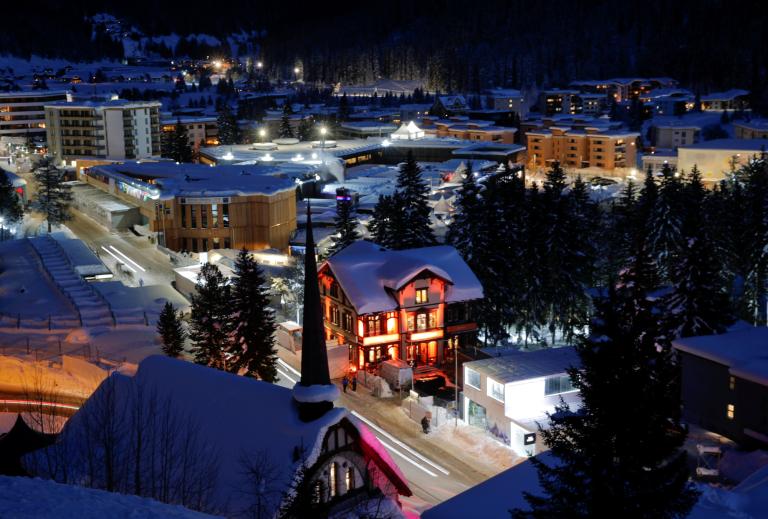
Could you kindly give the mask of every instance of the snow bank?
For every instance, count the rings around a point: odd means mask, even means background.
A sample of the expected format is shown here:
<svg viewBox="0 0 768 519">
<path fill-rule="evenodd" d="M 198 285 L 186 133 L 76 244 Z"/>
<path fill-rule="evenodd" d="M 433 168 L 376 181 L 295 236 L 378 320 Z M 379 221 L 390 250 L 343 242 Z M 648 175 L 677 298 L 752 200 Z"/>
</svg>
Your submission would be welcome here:
<svg viewBox="0 0 768 519">
<path fill-rule="evenodd" d="M 298 382 L 293 389 L 293 395 L 295 400 L 299 402 L 310 403 L 315 403 L 325 401 L 332 402 L 338 399 L 340 395 L 338 388 L 334 384 L 324 385 L 303 386 Z"/>
<path fill-rule="evenodd" d="M 179 506 L 168 505 L 148 499 L 73 486 L 59 484 L 52 481 L 35 478 L 9 477 L 0 476 L 0 516 L 15 519 L 101 519 L 105 518 L 120 519 L 162 519 L 167 518 L 190 519 L 202 519 L 215 517 L 205 514 L 195 512 Z"/>
</svg>

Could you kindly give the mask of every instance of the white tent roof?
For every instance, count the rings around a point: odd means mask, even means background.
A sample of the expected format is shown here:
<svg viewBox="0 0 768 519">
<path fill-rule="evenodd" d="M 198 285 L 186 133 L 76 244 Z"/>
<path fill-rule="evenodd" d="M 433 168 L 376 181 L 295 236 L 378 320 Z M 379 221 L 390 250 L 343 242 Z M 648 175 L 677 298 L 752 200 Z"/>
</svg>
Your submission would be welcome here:
<svg viewBox="0 0 768 519">
<path fill-rule="evenodd" d="M 421 129 L 412 121 L 402 124 L 396 131 L 392 133 L 391 138 L 397 140 L 399 139 L 404 140 L 411 140 L 420 138 L 424 138 L 425 132 Z"/>
</svg>

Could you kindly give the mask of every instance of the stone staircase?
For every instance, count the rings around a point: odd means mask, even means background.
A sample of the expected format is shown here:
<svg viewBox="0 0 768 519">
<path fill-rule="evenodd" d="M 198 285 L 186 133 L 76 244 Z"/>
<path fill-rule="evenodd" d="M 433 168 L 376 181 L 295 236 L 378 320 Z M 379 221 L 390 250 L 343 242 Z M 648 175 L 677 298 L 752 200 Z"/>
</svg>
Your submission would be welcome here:
<svg viewBox="0 0 768 519">
<path fill-rule="evenodd" d="M 78 313 L 82 326 L 90 328 L 110 326 L 115 326 L 115 319 L 108 303 L 97 291 L 76 272 L 73 266 L 57 241 L 49 236 L 45 236 L 30 239 L 31 244 L 39 256 L 44 269 L 54 283 L 70 301 Z"/>
</svg>

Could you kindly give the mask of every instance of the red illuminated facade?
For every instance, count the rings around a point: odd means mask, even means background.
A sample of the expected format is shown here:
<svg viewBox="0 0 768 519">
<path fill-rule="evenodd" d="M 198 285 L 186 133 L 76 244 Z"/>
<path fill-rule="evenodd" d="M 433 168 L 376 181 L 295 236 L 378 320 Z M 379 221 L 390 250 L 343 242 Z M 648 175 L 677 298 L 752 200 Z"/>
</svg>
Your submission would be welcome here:
<svg viewBox="0 0 768 519">
<path fill-rule="evenodd" d="M 347 249 L 365 249 L 381 261 L 372 263 L 369 258 L 359 258 L 360 263 L 354 269 L 366 269 L 365 272 L 348 272 L 349 259 L 354 261 L 357 255 L 345 249 L 322 265 L 319 272 L 321 297 L 324 310 L 326 338 L 350 346 L 350 365 L 362 368 L 389 358 L 397 358 L 419 365 L 434 365 L 444 363 L 446 349 L 467 345 L 475 340 L 477 327 L 471 315 L 472 302 L 477 300 L 479 282 L 451 247 L 433 247 L 408 251 L 388 251 L 367 242 L 358 242 Z M 450 248 L 448 265 L 461 261 L 460 267 L 470 273 L 474 290 L 461 292 L 473 298 L 455 301 L 456 281 L 448 269 L 425 262 L 422 266 L 410 261 L 400 262 L 401 256 L 414 256 L 414 252 Z"/>
</svg>

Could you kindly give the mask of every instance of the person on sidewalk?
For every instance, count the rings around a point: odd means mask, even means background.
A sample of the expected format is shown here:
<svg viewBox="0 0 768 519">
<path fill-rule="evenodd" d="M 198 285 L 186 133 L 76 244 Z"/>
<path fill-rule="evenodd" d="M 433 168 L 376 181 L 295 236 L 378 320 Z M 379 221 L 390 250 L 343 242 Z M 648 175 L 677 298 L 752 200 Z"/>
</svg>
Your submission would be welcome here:
<svg viewBox="0 0 768 519">
<path fill-rule="evenodd" d="M 352 377 L 351 384 L 353 393 L 354 392 L 356 392 L 357 384 L 357 379 L 356 375 L 353 375 Z"/>
<path fill-rule="evenodd" d="M 346 393 L 347 391 L 347 387 L 349 383 L 349 380 L 347 376 L 345 375 L 342 380 L 342 382 L 343 392 Z"/>
<path fill-rule="evenodd" d="M 430 421 L 427 415 L 426 415 L 422 418 L 421 423 L 424 434 L 428 434 L 430 429 Z"/>
</svg>

